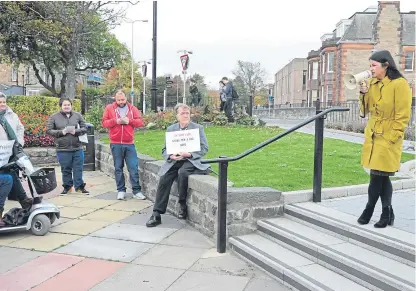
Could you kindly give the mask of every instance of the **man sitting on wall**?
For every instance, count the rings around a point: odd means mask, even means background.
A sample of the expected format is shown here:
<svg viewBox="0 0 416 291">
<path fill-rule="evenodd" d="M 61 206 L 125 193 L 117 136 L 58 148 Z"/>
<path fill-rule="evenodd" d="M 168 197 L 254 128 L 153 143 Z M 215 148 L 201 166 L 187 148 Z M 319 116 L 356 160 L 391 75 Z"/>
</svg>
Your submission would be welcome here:
<svg viewBox="0 0 416 291">
<path fill-rule="evenodd" d="M 181 152 L 174 154 L 167 154 L 166 141 L 162 151 L 162 155 L 166 162 L 160 169 L 158 175 L 161 176 L 159 182 L 154 206 L 152 215 L 146 224 L 147 227 L 154 227 L 161 224 L 161 214 L 165 214 L 168 205 L 170 190 L 175 179 L 178 178 L 177 182 L 178 186 L 180 210 L 179 208 L 178 218 L 182 219 L 186 219 L 187 215 L 187 209 L 186 202 L 188 187 L 188 175 L 202 173 L 208 169 L 210 165 L 201 163 L 201 159 L 208 151 L 208 143 L 205 135 L 203 126 L 191 122 L 190 115 L 190 108 L 184 104 L 177 104 L 175 108 L 178 122 L 168 127 L 166 132 L 171 132 L 195 129 L 199 129 L 200 145 L 200 151 L 194 152 Z"/>
</svg>

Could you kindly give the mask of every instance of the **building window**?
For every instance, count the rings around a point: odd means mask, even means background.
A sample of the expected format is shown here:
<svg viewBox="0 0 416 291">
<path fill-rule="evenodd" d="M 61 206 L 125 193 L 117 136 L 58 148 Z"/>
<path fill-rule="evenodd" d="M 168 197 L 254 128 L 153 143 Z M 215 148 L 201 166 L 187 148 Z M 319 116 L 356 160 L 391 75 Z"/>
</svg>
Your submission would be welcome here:
<svg viewBox="0 0 416 291">
<path fill-rule="evenodd" d="M 327 95 L 327 101 L 332 101 L 332 96 L 333 86 L 331 85 L 327 85 L 327 93 L 326 91 Z"/>
<path fill-rule="evenodd" d="M 12 65 L 11 72 L 11 81 L 13 82 L 17 82 L 18 80 L 18 69 L 13 66 Z"/>
<path fill-rule="evenodd" d="M 329 72 L 333 72 L 334 70 L 334 52 L 330 52 L 328 55 L 328 67 L 327 71 Z"/>
<path fill-rule="evenodd" d="M 28 90 L 27 92 L 27 96 L 35 96 L 40 95 L 40 91 L 38 90 Z"/>
<path fill-rule="evenodd" d="M 406 52 L 405 57 L 405 71 L 413 71 L 414 67 L 414 51 L 409 51 L 411 52 Z"/>
<path fill-rule="evenodd" d="M 312 65 L 313 69 L 312 70 L 312 78 L 313 80 L 318 79 L 318 64 L 319 66 L 318 62 L 313 62 Z"/>
<path fill-rule="evenodd" d="M 307 70 L 303 70 L 303 74 L 302 85 L 305 86 L 306 84 Z"/>
<path fill-rule="evenodd" d="M 323 62 L 322 60 L 321 75 L 325 74 L 325 70 L 327 59 L 326 60 L 327 56 L 325 55 L 323 55 L 322 58 Z"/>
</svg>

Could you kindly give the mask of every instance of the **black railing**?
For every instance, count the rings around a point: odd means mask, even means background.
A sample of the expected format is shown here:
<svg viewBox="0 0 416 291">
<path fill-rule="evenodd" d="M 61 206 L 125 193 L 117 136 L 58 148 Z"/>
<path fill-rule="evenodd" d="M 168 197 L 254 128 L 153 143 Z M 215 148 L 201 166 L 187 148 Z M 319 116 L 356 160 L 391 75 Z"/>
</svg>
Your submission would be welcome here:
<svg viewBox="0 0 416 291">
<path fill-rule="evenodd" d="M 349 111 L 349 108 L 339 107 L 335 107 L 327 109 L 321 112 L 319 107 L 317 107 L 316 115 L 281 133 L 270 139 L 265 141 L 250 149 L 240 154 L 233 157 L 229 157 L 221 156 L 218 158 L 202 160 L 202 163 L 219 163 L 218 193 L 217 240 L 217 252 L 224 253 L 226 249 L 226 228 L 227 206 L 227 179 L 228 163 L 239 160 L 268 145 L 306 125 L 316 120 L 315 127 L 314 171 L 313 188 L 313 202 L 321 202 L 322 174 L 323 139 L 324 125 L 324 120 L 326 115 L 331 112 L 342 111 Z"/>
</svg>

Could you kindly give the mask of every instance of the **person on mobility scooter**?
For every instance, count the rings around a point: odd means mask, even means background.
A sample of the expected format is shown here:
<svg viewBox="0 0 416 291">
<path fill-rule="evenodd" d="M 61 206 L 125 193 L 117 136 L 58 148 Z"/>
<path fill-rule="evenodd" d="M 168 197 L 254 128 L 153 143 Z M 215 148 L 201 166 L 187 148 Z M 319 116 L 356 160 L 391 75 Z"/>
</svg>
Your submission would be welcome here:
<svg viewBox="0 0 416 291">
<path fill-rule="evenodd" d="M 19 118 L 7 104 L 7 98 L 4 93 L 0 92 L 0 141 L 15 140 L 15 150 L 18 151 L 23 147 L 24 143 L 24 127 Z M 24 189 L 20 180 L 18 171 L 13 171 L 8 173 L 13 178 L 12 188 L 9 195 L 9 200 L 17 200 L 21 205 L 23 209 L 29 209 L 33 204 L 33 199 L 28 197 Z"/>
<path fill-rule="evenodd" d="M 2 218 L 6 199 L 12 188 L 13 183 L 13 179 L 11 175 L 7 174 L 4 174 L 0 173 L 0 227 L 4 227 L 6 224 L 4 223 Z"/>
</svg>

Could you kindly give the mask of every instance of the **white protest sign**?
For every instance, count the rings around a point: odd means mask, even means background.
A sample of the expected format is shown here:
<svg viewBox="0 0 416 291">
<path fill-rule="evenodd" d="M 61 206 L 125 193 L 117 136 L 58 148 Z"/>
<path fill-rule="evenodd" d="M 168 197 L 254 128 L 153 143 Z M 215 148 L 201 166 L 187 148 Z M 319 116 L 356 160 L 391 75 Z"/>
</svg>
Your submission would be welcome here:
<svg viewBox="0 0 416 291">
<path fill-rule="evenodd" d="M 200 145 L 200 141 L 199 128 L 195 129 L 170 132 L 166 132 L 166 150 L 168 155 L 177 153 L 182 152 L 190 152 L 188 153 L 196 152 L 201 150 Z"/>
<path fill-rule="evenodd" d="M 8 163 L 9 160 L 13 152 L 14 140 L 1 140 L 0 143 L 0 167 L 1 167 Z"/>
</svg>

